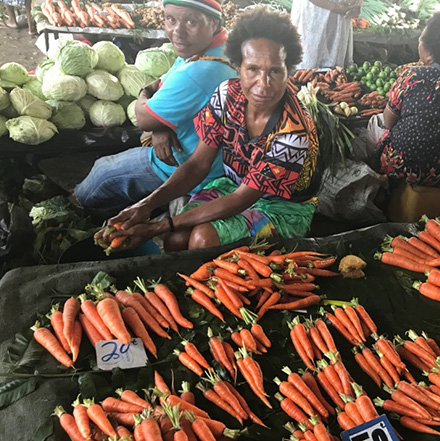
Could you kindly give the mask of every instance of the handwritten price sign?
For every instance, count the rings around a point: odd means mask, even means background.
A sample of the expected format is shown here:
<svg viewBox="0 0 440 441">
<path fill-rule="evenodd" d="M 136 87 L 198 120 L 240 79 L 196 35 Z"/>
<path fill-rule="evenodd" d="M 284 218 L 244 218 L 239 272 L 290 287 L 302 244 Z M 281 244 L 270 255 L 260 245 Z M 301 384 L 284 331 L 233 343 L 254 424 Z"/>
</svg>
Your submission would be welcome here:
<svg viewBox="0 0 440 441">
<path fill-rule="evenodd" d="M 350 429 L 341 433 L 342 440 L 345 441 L 399 441 L 388 419 L 385 415 L 381 415 L 381 416 L 373 420 Z"/>
<path fill-rule="evenodd" d="M 119 340 L 103 340 L 98 342 L 96 346 L 97 362 L 98 367 L 102 370 L 111 370 L 114 368 L 127 369 L 141 367 L 145 366 L 148 360 L 141 338 L 133 338 L 129 345 L 122 344 Z"/>
</svg>

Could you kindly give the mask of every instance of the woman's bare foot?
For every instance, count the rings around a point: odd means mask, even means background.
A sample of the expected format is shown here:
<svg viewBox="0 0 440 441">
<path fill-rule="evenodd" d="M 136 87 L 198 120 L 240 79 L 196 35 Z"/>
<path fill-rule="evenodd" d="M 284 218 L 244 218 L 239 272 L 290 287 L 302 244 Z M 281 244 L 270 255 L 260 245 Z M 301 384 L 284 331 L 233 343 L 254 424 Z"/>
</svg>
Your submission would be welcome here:
<svg viewBox="0 0 440 441">
<path fill-rule="evenodd" d="M 4 20 L 4 22 L 5 26 L 12 29 L 16 29 L 18 28 L 18 24 L 17 24 L 16 20 L 12 19 L 6 19 L 8 20 Z"/>
</svg>

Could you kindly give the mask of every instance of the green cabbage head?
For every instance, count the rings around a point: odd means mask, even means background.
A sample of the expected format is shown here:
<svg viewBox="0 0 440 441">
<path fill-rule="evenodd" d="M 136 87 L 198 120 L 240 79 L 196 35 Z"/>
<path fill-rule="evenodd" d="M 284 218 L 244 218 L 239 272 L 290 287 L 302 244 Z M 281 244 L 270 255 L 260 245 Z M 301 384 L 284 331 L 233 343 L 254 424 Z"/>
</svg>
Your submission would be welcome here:
<svg viewBox="0 0 440 441">
<path fill-rule="evenodd" d="M 174 62 L 176 58 L 174 53 L 166 48 L 165 50 L 158 48 L 150 48 L 138 52 L 135 61 L 135 65 L 138 69 L 151 77 L 155 79 L 159 78 L 170 69 Z"/>
<path fill-rule="evenodd" d="M 42 82 L 45 74 L 50 68 L 54 66 L 55 62 L 55 60 L 50 58 L 48 58 L 39 63 L 39 64 L 36 69 L 36 75 L 38 79 Z"/>
<path fill-rule="evenodd" d="M 71 102 L 66 102 L 49 100 L 47 103 L 52 107 L 53 114 L 52 115 L 51 122 L 55 124 L 58 129 L 74 129 L 79 130 L 83 128 L 86 122 L 84 112 L 78 104 Z"/>
<path fill-rule="evenodd" d="M 46 98 L 42 92 L 42 83 L 36 76 L 32 75 L 29 81 L 23 85 L 23 89 L 28 91 L 38 98 L 43 99 L 41 100 L 46 100 Z"/>
<path fill-rule="evenodd" d="M 125 57 L 122 51 L 116 45 L 111 42 L 107 41 L 101 41 L 93 45 L 93 49 L 95 50 L 98 55 L 99 59 L 95 69 L 105 70 L 111 73 L 115 74 L 124 66 L 125 62 Z"/>
<path fill-rule="evenodd" d="M 16 88 L 11 91 L 10 96 L 11 103 L 20 115 L 24 115 L 31 116 L 43 119 L 49 119 L 52 114 L 52 110 L 50 106 L 46 103 L 40 99 L 36 97 L 30 92 L 26 90 L 20 88 Z"/>
<path fill-rule="evenodd" d="M 96 98 L 90 95 L 86 95 L 78 101 L 77 102 L 77 103 L 81 108 L 86 116 L 86 117 L 90 117 L 89 116 L 90 107 L 98 100 Z"/>
<path fill-rule="evenodd" d="M 98 62 L 98 55 L 93 48 L 86 44 L 75 40 L 67 40 L 58 50 L 55 59 L 56 64 L 61 70 L 61 71 L 67 75 L 79 76 L 81 77 L 85 76 L 91 72 Z"/>
<path fill-rule="evenodd" d="M 124 110 L 122 106 L 116 103 L 109 101 L 99 100 L 93 104 L 90 109 L 90 119 L 93 125 L 100 127 L 106 127 L 119 126 L 123 124 L 126 119 L 126 115 Z"/>
<path fill-rule="evenodd" d="M 6 123 L 6 127 L 9 131 L 9 136 L 15 141 L 23 144 L 32 145 L 37 145 L 47 141 L 52 138 L 54 134 L 58 132 L 56 126 L 52 123 L 46 120 L 28 116 L 20 116 L 20 117 L 8 120 Z"/>
<path fill-rule="evenodd" d="M 12 104 L 12 102 L 7 108 L 3 109 L 0 113 L 8 119 L 14 118 L 20 116 Z"/>
<path fill-rule="evenodd" d="M 6 125 L 7 118 L 3 116 L 0 115 L 0 137 L 4 135 L 8 132 L 8 128 L 7 130 Z"/>
<path fill-rule="evenodd" d="M 78 76 L 64 75 L 57 66 L 52 66 L 46 73 L 43 78 L 42 93 L 49 99 L 60 101 L 77 101 L 86 95 L 87 90 L 87 86 L 84 80 Z"/>
<path fill-rule="evenodd" d="M 9 107 L 10 103 L 9 95 L 4 89 L 0 87 L 0 112 L 8 107 Z"/>
<path fill-rule="evenodd" d="M 139 70 L 136 66 L 132 65 L 127 65 L 120 70 L 117 75 L 122 86 L 126 94 L 133 97 L 137 97 L 141 88 L 149 84 L 154 81 L 154 78 L 147 75 Z"/>
<path fill-rule="evenodd" d="M 89 94 L 101 100 L 116 101 L 120 99 L 124 93 L 124 91 L 119 81 L 116 77 L 109 73 L 103 70 L 96 70 L 90 74 L 86 77 L 86 81 Z"/>
<path fill-rule="evenodd" d="M 29 75 L 25 67 L 18 63 L 12 62 L 3 64 L 0 68 L 0 78 L 5 81 L 8 81 L 17 85 L 21 85 L 25 83 L 29 80 Z"/>
<path fill-rule="evenodd" d="M 136 117 L 135 108 L 135 107 L 137 100 L 133 100 L 129 105 L 126 110 L 128 118 L 134 126 L 138 126 Z"/>
</svg>

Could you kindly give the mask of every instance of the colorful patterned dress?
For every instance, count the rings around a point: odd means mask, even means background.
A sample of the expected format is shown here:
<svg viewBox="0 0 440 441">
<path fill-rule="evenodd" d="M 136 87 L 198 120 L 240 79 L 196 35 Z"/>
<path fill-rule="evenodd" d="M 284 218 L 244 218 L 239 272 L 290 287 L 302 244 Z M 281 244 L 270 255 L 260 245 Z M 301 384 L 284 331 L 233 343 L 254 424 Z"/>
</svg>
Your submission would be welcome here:
<svg viewBox="0 0 440 441">
<path fill-rule="evenodd" d="M 196 115 L 194 122 L 196 130 L 201 140 L 210 147 L 223 150 L 224 169 L 226 177 L 218 178 L 193 196 L 183 211 L 189 210 L 206 202 L 231 193 L 242 184 L 266 193 L 251 207 L 240 214 L 227 219 L 221 219 L 211 222 L 218 234 L 222 244 L 230 243 L 245 237 L 255 237 L 259 238 L 272 236 L 291 237 L 303 237 L 307 232 L 314 215 L 319 178 L 315 171 L 318 153 L 318 143 L 316 131 L 312 118 L 296 97 L 290 81 L 272 128 L 264 131 L 262 135 L 249 139 L 246 127 L 245 114 L 247 101 L 242 91 L 239 79 L 234 79 L 224 82 L 219 86 L 205 108 Z"/>
<path fill-rule="evenodd" d="M 440 66 L 433 65 L 413 68 L 404 71 L 391 88 L 387 108 L 400 117 L 395 126 L 390 130 L 385 132 L 379 141 L 377 149 L 378 167 L 382 173 L 386 174 L 392 178 L 403 179 L 408 183 L 426 186 L 440 187 Z"/>
</svg>

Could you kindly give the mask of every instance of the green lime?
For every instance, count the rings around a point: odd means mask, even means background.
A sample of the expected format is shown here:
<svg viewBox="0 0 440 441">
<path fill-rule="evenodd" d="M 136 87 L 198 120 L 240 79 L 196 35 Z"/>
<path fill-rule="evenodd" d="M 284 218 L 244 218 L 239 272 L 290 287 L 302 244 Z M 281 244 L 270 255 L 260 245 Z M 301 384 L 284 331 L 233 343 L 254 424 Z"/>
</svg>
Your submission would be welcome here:
<svg viewBox="0 0 440 441">
<path fill-rule="evenodd" d="M 390 90 L 391 84 L 392 83 L 388 82 L 384 84 L 384 91 L 387 92 Z"/>
<path fill-rule="evenodd" d="M 382 79 L 387 77 L 387 74 L 383 71 L 378 74 L 379 78 L 383 78 Z"/>
<path fill-rule="evenodd" d="M 384 83 L 383 79 L 379 78 L 378 78 L 375 83 L 378 88 L 383 87 Z"/>
<path fill-rule="evenodd" d="M 362 66 L 365 70 L 367 70 L 371 67 L 371 63 L 369 61 L 365 61 Z"/>
<path fill-rule="evenodd" d="M 379 68 L 382 67 L 382 62 L 378 60 L 374 62 L 374 66 L 379 67 Z"/>
<path fill-rule="evenodd" d="M 367 79 L 366 78 L 362 78 L 360 81 L 361 84 L 366 85 L 367 83 Z"/>
<path fill-rule="evenodd" d="M 392 69 L 388 66 L 387 65 L 384 69 L 384 72 L 389 75 L 392 71 Z"/>
<path fill-rule="evenodd" d="M 396 78 L 391 78 L 390 81 L 391 85 L 395 83 L 396 82 Z"/>
<path fill-rule="evenodd" d="M 390 78 L 397 78 L 397 75 L 395 71 L 392 71 L 390 74 Z"/>
<path fill-rule="evenodd" d="M 369 82 L 367 79 L 366 83 L 365 83 L 367 87 L 371 89 L 372 84 L 370 80 Z"/>
<path fill-rule="evenodd" d="M 367 80 L 371 81 L 373 78 L 373 74 L 370 72 L 368 72 L 365 77 Z"/>
<path fill-rule="evenodd" d="M 382 87 L 378 87 L 377 90 L 378 91 L 380 95 L 385 96 L 385 93 L 383 88 Z"/>
<path fill-rule="evenodd" d="M 365 76 L 366 74 L 366 70 L 363 68 L 359 68 L 357 72 L 357 74 L 361 77 Z"/>
<path fill-rule="evenodd" d="M 375 66 L 374 66 L 370 69 L 370 73 L 372 73 L 372 75 L 377 75 L 379 72 L 379 68 Z"/>
<path fill-rule="evenodd" d="M 374 91 L 378 88 L 377 87 L 375 84 L 371 84 L 370 89 L 370 90 Z"/>
</svg>

